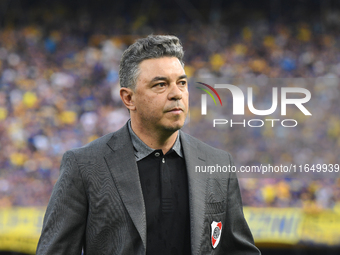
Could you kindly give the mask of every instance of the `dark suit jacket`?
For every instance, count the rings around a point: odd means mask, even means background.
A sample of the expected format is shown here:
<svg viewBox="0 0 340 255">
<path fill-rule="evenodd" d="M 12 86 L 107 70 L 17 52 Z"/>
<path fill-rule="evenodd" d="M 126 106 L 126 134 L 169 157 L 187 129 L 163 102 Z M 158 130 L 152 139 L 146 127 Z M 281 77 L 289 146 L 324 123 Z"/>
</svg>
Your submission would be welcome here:
<svg viewBox="0 0 340 255">
<path fill-rule="evenodd" d="M 146 215 L 141 186 L 133 148 L 127 124 L 118 131 L 104 136 L 83 147 L 71 150 L 65 153 L 61 163 L 60 176 L 53 190 L 44 219 L 43 228 L 37 249 L 37 254 L 65 254 L 69 255 L 80 254 L 83 248 L 85 254 L 103 255 L 116 254 L 146 254 Z M 189 184 L 190 218 L 192 254 L 224 254 L 235 255 L 260 254 L 259 250 L 254 246 L 252 235 L 244 218 L 238 182 L 234 173 L 215 173 L 211 174 L 195 172 L 195 166 L 227 166 L 234 163 L 227 152 L 215 149 L 192 137 L 180 131 L 180 137 L 186 164 Z M 211 221 L 222 222 L 221 240 L 214 250 L 211 243 Z"/>
</svg>

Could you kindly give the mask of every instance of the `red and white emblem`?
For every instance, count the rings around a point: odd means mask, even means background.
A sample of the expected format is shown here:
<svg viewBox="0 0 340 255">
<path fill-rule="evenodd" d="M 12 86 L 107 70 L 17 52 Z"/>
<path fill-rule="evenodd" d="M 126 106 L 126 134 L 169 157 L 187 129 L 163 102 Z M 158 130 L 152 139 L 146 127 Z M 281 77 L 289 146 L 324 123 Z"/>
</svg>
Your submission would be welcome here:
<svg viewBox="0 0 340 255">
<path fill-rule="evenodd" d="M 213 221 L 211 224 L 211 240 L 213 248 L 215 249 L 219 243 L 221 236 L 222 228 L 222 224 L 221 222 L 217 222 Z"/>
</svg>

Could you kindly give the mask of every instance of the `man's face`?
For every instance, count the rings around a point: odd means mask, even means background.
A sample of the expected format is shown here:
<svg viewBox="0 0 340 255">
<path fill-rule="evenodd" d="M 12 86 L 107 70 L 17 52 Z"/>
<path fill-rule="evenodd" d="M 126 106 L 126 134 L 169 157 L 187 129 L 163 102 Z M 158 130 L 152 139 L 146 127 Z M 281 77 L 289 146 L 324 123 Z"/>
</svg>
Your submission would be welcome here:
<svg viewBox="0 0 340 255">
<path fill-rule="evenodd" d="M 164 132 L 174 132 L 181 128 L 183 125 L 188 112 L 188 90 L 187 79 L 183 68 L 177 57 L 163 57 L 161 58 L 144 60 L 139 65 L 140 72 L 136 83 L 135 92 L 133 95 L 133 99 L 135 107 L 133 114 L 138 125 L 142 125 L 144 129 L 148 129 L 149 131 Z"/>
</svg>

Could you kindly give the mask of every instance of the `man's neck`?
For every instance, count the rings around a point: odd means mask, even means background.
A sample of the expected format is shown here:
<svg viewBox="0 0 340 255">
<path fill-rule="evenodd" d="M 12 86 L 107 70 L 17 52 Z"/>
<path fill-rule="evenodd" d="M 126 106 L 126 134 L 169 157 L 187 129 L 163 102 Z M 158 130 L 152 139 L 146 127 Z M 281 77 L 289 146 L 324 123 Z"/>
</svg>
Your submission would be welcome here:
<svg viewBox="0 0 340 255">
<path fill-rule="evenodd" d="M 143 128 L 143 127 L 134 126 L 134 124 L 131 120 L 131 127 L 134 133 L 148 146 L 153 149 L 161 149 L 164 155 L 165 154 L 173 147 L 173 146 L 176 140 L 178 133 L 178 131 L 172 132 L 162 132 L 162 133 Z"/>
</svg>

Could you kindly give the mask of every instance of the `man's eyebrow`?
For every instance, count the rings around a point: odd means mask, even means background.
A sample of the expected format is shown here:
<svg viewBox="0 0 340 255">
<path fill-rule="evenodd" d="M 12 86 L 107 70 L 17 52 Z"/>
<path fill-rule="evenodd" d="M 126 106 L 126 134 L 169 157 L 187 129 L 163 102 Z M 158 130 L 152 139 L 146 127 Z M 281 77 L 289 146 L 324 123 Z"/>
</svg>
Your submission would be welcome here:
<svg viewBox="0 0 340 255">
<path fill-rule="evenodd" d="M 157 76 L 153 78 L 150 82 L 151 83 L 158 81 L 167 81 L 168 79 L 167 77 Z M 186 79 L 187 77 L 187 75 L 185 74 L 180 76 L 179 75 L 178 79 Z"/>
<path fill-rule="evenodd" d="M 150 82 L 151 84 L 153 82 L 162 80 L 163 82 L 165 80 L 166 82 L 167 78 L 168 77 L 166 77 L 157 76 L 153 78 Z"/>
</svg>

